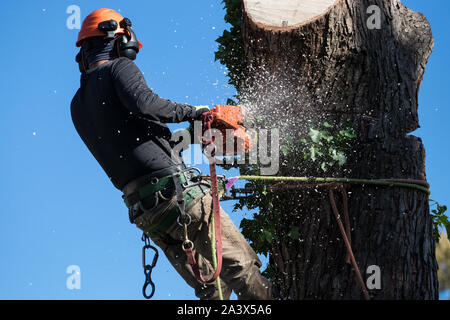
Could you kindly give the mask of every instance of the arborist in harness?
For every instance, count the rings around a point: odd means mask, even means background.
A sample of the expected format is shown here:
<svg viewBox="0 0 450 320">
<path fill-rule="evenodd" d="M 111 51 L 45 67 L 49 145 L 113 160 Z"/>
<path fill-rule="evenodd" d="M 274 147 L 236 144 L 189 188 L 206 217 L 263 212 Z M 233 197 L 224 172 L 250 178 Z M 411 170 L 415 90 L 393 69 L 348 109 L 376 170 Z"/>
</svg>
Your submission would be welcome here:
<svg viewBox="0 0 450 320">
<path fill-rule="evenodd" d="M 203 182 L 199 179 L 199 173 L 185 166 L 180 156 L 174 153 L 175 142 L 171 138 L 171 132 L 165 123 L 204 121 L 208 108 L 175 103 L 161 98 L 149 89 L 140 70 L 133 61 L 142 47 L 132 28 L 131 21 L 112 9 L 99 9 L 87 16 L 82 25 L 76 44 L 80 51 L 76 58 L 81 72 L 81 84 L 71 103 L 72 120 L 79 135 L 106 173 L 115 187 L 122 191 L 125 203 L 129 209 L 129 220 L 144 232 L 145 249 L 151 248 L 149 237 L 160 247 L 175 269 L 194 290 L 199 299 L 218 299 L 221 292 L 227 300 L 233 290 L 239 299 L 272 299 L 270 284 L 260 273 L 261 262 L 235 225 L 214 199 L 214 185 Z M 211 229 L 219 231 L 220 241 L 216 247 L 217 257 L 211 247 L 215 248 L 214 234 Z M 144 263 L 145 271 L 148 279 L 155 261 L 150 265 Z M 220 272 L 221 288 L 212 280 L 218 277 Z M 214 217 L 219 218 L 218 224 L 213 229 Z"/>
</svg>

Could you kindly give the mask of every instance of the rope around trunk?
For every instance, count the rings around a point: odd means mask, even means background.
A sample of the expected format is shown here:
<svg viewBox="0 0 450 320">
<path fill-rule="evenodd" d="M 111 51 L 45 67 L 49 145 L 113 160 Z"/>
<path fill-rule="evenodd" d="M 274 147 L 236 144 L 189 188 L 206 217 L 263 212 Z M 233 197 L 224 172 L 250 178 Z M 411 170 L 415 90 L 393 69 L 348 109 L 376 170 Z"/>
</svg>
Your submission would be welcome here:
<svg viewBox="0 0 450 320">
<path fill-rule="evenodd" d="M 341 178 L 333 178 L 327 177 L 323 178 L 317 177 L 299 177 L 277 176 L 253 176 L 245 175 L 243 176 L 239 176 L 236 178 L 240 180 L 259 181 L 289 182 L 300 182 L 317 184 L 318 183 L 343 183 L 365 185 L 373 185 L 395 187 L 400 187 L 416 189 L 426 193 L 429 195 L 430 193 L 429 188 L 430 188 L 429 184 L 425 181 L 421 180 L 403 179 L 379 179 L 375 180 L 367 179 Z"/>
</svg>

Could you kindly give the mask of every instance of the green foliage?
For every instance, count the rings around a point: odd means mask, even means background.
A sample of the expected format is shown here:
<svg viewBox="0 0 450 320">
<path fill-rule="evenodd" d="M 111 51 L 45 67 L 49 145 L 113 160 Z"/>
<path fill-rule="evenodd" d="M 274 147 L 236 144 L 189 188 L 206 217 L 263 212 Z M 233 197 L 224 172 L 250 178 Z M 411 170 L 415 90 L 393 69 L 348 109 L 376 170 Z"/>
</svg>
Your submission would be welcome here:
<svg viewBox="0 0 450 320">
<path fill-rule="evenodd" d="M 215 60 L 220 62 L 228 68 L 229 84 L 233 85 L 238 91 L 242 87 L 244 79 L 244 54 L 242 34 L 242 12 L 243 0 L 223 0 L 224 6 L 226 10 L 225 21 L 231 25 L 230 29 L 223 32 L 222 36 L 216 40 L 219 44 L 218 49 L 215 54 Z"/>
<path fill-rule="evenodd" d="M 240 198 L 234 207 L 234 210 L 241 210 L 245 207 L 249 210 L 258 210 L 258 212 L 253 215 L 252 219 L 242 219 L 240 226 L 244 236 L 250 243 L 255 252 L 268 256 L 267 255 L 274 241 L 277 241 L 281 236 L 279 229 L 283 225 L 280 221 L 281 215 L 278 208 L 274 194 L 267 191 L 265 182 L 260 181 L 250 181 L 244 187 L 253 189 L 254 191 L 251 197 Z M 247 167 L 251 175 L 258 175 L 261 173 L 255 164 L 253 167 Z M 264 214 L 260 212 L 266 212 L 271 214 Z"/>
<path fill-rule="evenodd" d="M 282 239 L 300 240 L 300 229 L 296 226 L 288 225 L 282 220 L 285 203 L 281 203 L 275 194 L 267 191 L 267 184 L 262 181 L 249 181 L 245 187 L 254 190 L 251 197 L 240 198 L 234 208 L 236 210 L 247 208 L 249 210 L 259 210 L 265 214 L 255 213 L 252 219 L 243 219 L 240 226 L 244 237 L 248 239 L 254 250 L 258 253 L 267 255 L 274 241 Z M 304 161 L 309 162 L 308 166 L 325 171 L 334 167 L 343 166 L 346 162 L 346 156 L 351 140 L 355 139 L 356 135 L 352 123 L 348 121 L 342 126 L 334 126 L 327 122 L 316 125 L 317 129 L 311 127 L 307 135 L 298 140 L 291 137 L 286 137 L 280 149 L 281 155 L 287 159 L 288 166 L 292 163 L 298 163 L 298 151 L 304 154 Z M 240 166 L 241 173 L 247 175 L 260 175 L 260 164 Z"/>
<path fill-rule="evenodd" d="M 276 273 L 276 272 L 273 267 L 269 264 L 266 269 L 262 272 L 262 275 L 267 279 L 275 279 Z"/>
<path fill-rule="evenodd" d="M 256 253 L 267 255 L 268 252 L 272 243 L 275 239 L 275 233 L 274 226 L 267 223 L 266 219 L 261 215 L 255 213 L 253 219 L 243 219 L 241 222 L 242 233 L 247 239 L 251 241 L 252 246 Z"/>
<path fill-rule="evenodd" d="M 439 228 L 445 228 L 447 235 L 449 235 L 450 233 L 450 222 L 448 218 L 445 214 L 447 210 L 447 206 L 443 205 L 441 205 L 436 201 L 429 199 L 430 204 L 430 208 L 431 207 L 435 209 L 431 209 L 431 213 L 433 224 L 433 234 L 434 238 L 437 243 L 439 242 L 440 236 Z"/>
<path fill-rule="evenodd" d="M 343 127 L 338 129 L 328 122 L 324 122 L 316 128 L 310 127 L 307 137 L 301 138 L 301 147 L 304 159 L 310 162 L 310 167 L 316 167 L 325 172 L 329 171 L 337 167 L 341 167 L 345 165 L 347 161 L 347 153 L 350 148 L 352 140 L 357 137 L 353 125 L 350 121 L 346 121 Z"/>
<path fill-rule="evenodd" d="M 300 231 L 298 227 L 297 226 L 293 226 L 290 230 L 288 234 L 289 237 L 294 240 L 298 240 L 300 237 Z"/>
</svg>

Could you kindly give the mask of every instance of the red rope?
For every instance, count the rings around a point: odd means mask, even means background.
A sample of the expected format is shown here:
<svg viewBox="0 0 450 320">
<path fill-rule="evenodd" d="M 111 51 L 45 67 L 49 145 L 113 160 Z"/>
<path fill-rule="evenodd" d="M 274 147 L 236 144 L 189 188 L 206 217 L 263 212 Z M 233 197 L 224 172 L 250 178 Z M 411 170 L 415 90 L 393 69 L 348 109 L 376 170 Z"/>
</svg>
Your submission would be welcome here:
<svg viewBox="0 0 450 320">
<path fill-rule="evenodd" d="M 370 297 L 358 266 L 355 258 L 353 252 L 348 234 L 350 233 L 349 224 L 347 202 L 347 194 L 345 189 L 341 184 L 341 191 L 343 196 L 344 208 L 344 214 L 347 226 L 347 233 L 341 220 L 340 215 L 335 202 L 334 194 L 332 186 L 329 189 L 329 197 L 332 209 L 338 224 L 341 234 L 346 246 L 347 250 L 347 260 L 350 260 L 356 273 L 357 278 L 359 282 L 366 300 L 370 300 Z"/>
<path fill-rule="evenodd" d="M 209 158 L 210 166 L 210 174 L 212 197 L 212 201 L 214 220 L 214 229 L 216 241 L 216 249 L 217 267 L 211 279 L 205 280 L 201 273 L 200 269 L 196 260 L 193 248 L 191 247 L 185 249 L 187 260 L 190 265 L 197 280 L 203 283 L 212 283 L 219 277 L 222 267 L 222 243 L 221 230 L 220 207 L 217 172 L 216 169 L 216 159 L 213 151 Z M 207 131 L 211 132 L 211 126 L 213 119 L 212 112 L 203 113 L 203 127 Z M 204 142 L 205 146 L 213 143 L 213 139 Z"/>
<path fill-rule="evenodd" d="M 269 191 L 276 191 L 292 189 L 312 188 L 321 187 L 327 187 L 329 190 L 329 200 L 339 228 L 347 250 L 346 257 L 346 264 L 352 264 L 366 300 L 370 300 L 370 297 L 358 266 L 351 245 L 351 231 L 348 207 L 348 200 L 347 191 L 345 185 L 341 183 L 317 183 L 297 185 L 287 185 L 283 183 L 279 183 L 269 188 Z M 343 204 L 343 211 L 345 228 L 336 205 L 333 188 L 341 191 Z M 410 180 L 394 180 L 400 182 L 410 182 Z M 414 182 L 418 182 L 415 179 Z"/>
</svg>

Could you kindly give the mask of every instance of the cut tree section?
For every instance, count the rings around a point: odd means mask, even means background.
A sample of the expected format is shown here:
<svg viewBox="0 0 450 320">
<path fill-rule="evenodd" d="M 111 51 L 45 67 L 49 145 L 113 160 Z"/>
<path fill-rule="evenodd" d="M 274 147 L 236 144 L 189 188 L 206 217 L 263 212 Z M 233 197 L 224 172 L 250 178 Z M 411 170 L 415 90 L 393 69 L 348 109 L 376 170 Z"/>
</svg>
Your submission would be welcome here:
<svg viewBox="0 0 450 320">
<path fill-rule="evenodd" d="M 279 176 L 338 177 L 372 179 L 426 180 L 424 147 L 420 138 L 408 134 L 419 127 L 418 94 L 427 61 L 433 49 L 433 37 L 429 23 L 423 15 L 408 9 L 398 0 L 314 0 L 245 0 L 242 21 L 243 68 L 246 82 L 239 88 L 240 102 L 257 121 L 256 127 L 279 128 L 281 142 Z M 364 274 L 370 266 L 379 266 L 382 270 L 380 288 L 369 290 L 372 299 L 389 300 L 406 299 L 410 300 L 437 299 L 439 294 L 433 234 L 433 221 L 429 212 L 428 195 L 422 192 L 398 187 L 385 188 L 348 185 L 348 201 L 352 246 L 360 271 Z M 281 299 L 318 300 L 351 300 L 363 298 L 361 287 L 356 279 L 353 266 L 346 263 L 346 248 L 336 224 L 327 188 L 310 188 L 266 193 L 259 204 L 259 216 L 274 239 L 269 245 L 271 280 Z M 319 164 L 314 145 L 309 142 L 311 129 L 319 132 L 326 122 L 337 133 L 350 124 L 357 136 L 345 148 L 346 164 L 328 168 Z M 370 7 L 375 5 L 379 10 L 380 28 L 369 28 L 371 16 Z M 344 195 L 338 195 L 338 211 L 345 212 Z M 298 228 L 298 236 L 288 236 L 294 227 Z M 252 168 L 240 174 L 254 174 Z"/>
<path fill-rule="evenodd" d="M 316 18 L 323 15 L 333 6 L 339 1 L 337 0 L 244 0 L 245 10 L 254 22 L 271 28 L 288 28 L 310 22 Z"/>
</svg>

